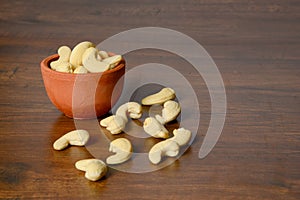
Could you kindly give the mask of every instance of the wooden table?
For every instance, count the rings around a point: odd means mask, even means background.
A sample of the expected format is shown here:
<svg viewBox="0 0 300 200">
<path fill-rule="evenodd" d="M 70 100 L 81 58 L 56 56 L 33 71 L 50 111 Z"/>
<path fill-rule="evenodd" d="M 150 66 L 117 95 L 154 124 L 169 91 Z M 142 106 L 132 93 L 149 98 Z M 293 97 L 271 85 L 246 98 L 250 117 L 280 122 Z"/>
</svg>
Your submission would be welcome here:
<svg viewBox="0 0 300 200">
<path fill-rule="evenodd" d="M 1 0 L 0 5 L 0 144 L 0 199 L 193 199 L 300 199 L 300 134 L 299 130 L 300 110 L 300 2 L 296 0 L 282 0 L 268 1 L 264 0 L 244 1 L 231 0 L 217 1 L 213 0 L 195 1 L 77 1 L 15 1 Z M 210 115 L 210 100 L 206 85 L 200 75 L 188 70 L 191 66 L 187 66 L 186 76 L 191 81 L 197 82 L 195 89 L 198 96 L 201 113 L 200 127 L 194 142 L 180 159 L 160 170 L 148 173 L 125 173 L 111 168 L 105 178 L 97 182 L 90 182 L 84 178 L 84 173 L 75 169 L 74 164 L 77 160 L 93 157 L 87 149 L 80 147 L 72 147 L 62 151 L 53 151 L 52 144 L 62 134 L 75 128 L 74 120 L 66 117 L 51 104 L 44 88 L 39 65 L 40 61 L 49 55 L 54 54 L 59 46 L 66 45 L 72 47 L 80 41 L 89 40 L 98 43 L 117 33 L 134 28 L 154 26 L 177 30 L 193 38 L 205 48 L 215 61 L 223 78 L 227 96 L 227 113 L 225 125 L 221 137 L 212 152 L 202 160 L 198 159 L 198 152 L 209 125 Z M 137 51 L 125 56 L 128 61 L 128 69 L 147 62 L 156 62 L 179 68 L 186 65 L 185 61 L 172 54 L 152 49 Z"/>
</svg>

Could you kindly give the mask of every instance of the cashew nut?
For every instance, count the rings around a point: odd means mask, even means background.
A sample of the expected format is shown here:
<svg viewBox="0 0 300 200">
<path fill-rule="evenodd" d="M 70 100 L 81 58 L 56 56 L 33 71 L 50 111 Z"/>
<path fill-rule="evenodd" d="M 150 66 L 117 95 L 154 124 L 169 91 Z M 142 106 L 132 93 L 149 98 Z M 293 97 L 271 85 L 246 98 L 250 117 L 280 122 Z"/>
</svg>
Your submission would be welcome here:
<svg viewBox="0 0 300 200">
<path fill-rule="evenodd" d="M 65 148 L 69 145 L 80 146 L 84 146 L 87 142 L 89 138 L 89 133 L 85 130 L 74 130 L 72 131 L 67 133 L 58 139 L 54 142 L 53 147 L 56 150 L 61 150 Z"/>
<path fill-rule="evenodd" d="M 90 72 L 103 72 L 109 69 L 110 67 L 109 63 L 103 62 L 97 59 L 98 51 L 96 48 L 92 47 L 89 47 L 91 48 L 86 49 L 83 55 L 82 56 L 82 62 L 84 67 Z"/>
<path fill-rule="evenodd" d="M 128 112 L 130 117 L 134 119 L 137 119 L 141 117 L 142 115 L 142 109 L 141 105 L 135 102 L 129 102 L 122 105 L 117 109 L 116 114 L 117 115 L 113 115 L 101 120 L 100 123 L 101 126 L 106 127 L 106 129 L 110 131 L 113 134 L 117 134 L 121 133 L 124 128 L 125 128 L 126 124 L 128 121 L 127 116 L 127 112 Z"/>
<path fill-rule="evenodd" d="M 105 51 L 99 51 L 98 54 L 100 56 L 101 60 L 104 59 L 108 58 L 109 56 L 107 52 Z"/>
<path fill-rule="evenodd" d="M 173 132 L 174 136 L 173 137 L 168 139 L 169 140 L 175 141 L 179 146 L 182 146 L 187 145 L 190 140 L 192 135 L 190 131 L 184 128 L 180 128 L 178 129 L 174 129 Z"/>
<path fill-rule="evenodd" d="M 132 154 L 132 146 L 129 140 L 125 138 L 120 138 L 113 140 L 110 144 L 109 151 L 115 153 L 115 154 L 110 156 L 106 159 L 106 163 L 109 164 L 119 164 L 124 162 L 130 159 Z"/>
<path fill-rule="evenodd" d="M 122 59 L 122 56 L 120 55 L 113 55 L 115 56 L 108 57 L 102 60 L 104 62 L 108 63 L 110 67 L 110 69 L 112 69 L 119 64 L 119 63 Z"/>
<path fill-rule="evenodd" d="M 163 88 L 162 90 L 157 93 L 153 94 L 142 99 L 142 104 L 144 105 L 148 105 L 161 104 L 167 101 L 175 98 L 175 93 L 173 89 L 169 88 Z"/>
<path fill-rule="evenodd" d="M 88 73 L 87 69 L 86 68 L 82 66 L 78 66 L 73 72 L 74 73 L 81 74 Z"/>
<path fill-rule="evenodd" d="M 148 157 L 150 161 L 154 164 L 158 164 L 164 156 L 173 157 L 177 156 L 179 152 L 179 146 L 175 141 L 171 140 L 165 140 L 154 145 L 149 152 Z"/>
<path fill-rule="evenodd" d="M 53 60 L 50 64 L 51 69 L 56 70 L 57 70 L 58 67 L 62 65 L 66 66 L 68 63 L 68 66 L 72 66 L 69 63 L 70 53 L 71 55 L 71 49 L 67 46 L 61 46 L 58 50 L 58 52 L 57 50 L 59 56 L 58 60 L 54 61 Z"/>
<path fill-rule="evenodd" d="M 181 110 L 180 106 L 177 102 L 170 100 L 166 102 L 165 102 L 163 106 L 164 106 L 163 110 L 162 111 L 162 116 L 158 115 L 155 116 L 155 117 L 160 123 L 165 124 L 176 119 L 179 114 Z"/>
<path fill-rule="evenodd" d="M 146 133 L 147 133 L 152 136 L 156 138 L 163 138 L 165 139 L 169 137 L 169 134 L 167 129 L 156 119 L 152 117 L 147 117 L 144 122 L 143 127 Z"/>
<path fill-rule="evenodd" d="M 111 132 L 111 134 L 117 134 L 121 133 L 124 129 L 127 121 L 125 121 L 123 117 L 115 115 L 113 115 L 111 116 L 101 120 L 100 123 L 101 126 L 106 127 L 107 130 Z"/>
<path fill-rule="evenodd" d="M 84 53 L 88 48 L 96 46 L 94 44 L 88 41 L 84 41 L 76 45 L 73 49 L 70 55 L 70 62 L 75 69 L 79 66 L 82 65 L 82 57 Z"/>
<path fill-rule="evenodd" d="M 60 65 L 56 66 L 56 71 L 61 72 L 70 73 L 74 72 L 73 71 L 71 64 L 67 62 L 62 62 L 64 63 L 60 63 Z"/>
<path fill-rule="evenodd" d="M 75 164 L 76 169 L 83 171 L 85 171 L 85 176 L 88 180 L 95 181 L 96 181 L 102 178 L 107 172 L 108 171 L 107 168 L 106 164 L 102 161 L 98 159 L 85 159 L 83 160 L 77 161 Z"/>
</svg>

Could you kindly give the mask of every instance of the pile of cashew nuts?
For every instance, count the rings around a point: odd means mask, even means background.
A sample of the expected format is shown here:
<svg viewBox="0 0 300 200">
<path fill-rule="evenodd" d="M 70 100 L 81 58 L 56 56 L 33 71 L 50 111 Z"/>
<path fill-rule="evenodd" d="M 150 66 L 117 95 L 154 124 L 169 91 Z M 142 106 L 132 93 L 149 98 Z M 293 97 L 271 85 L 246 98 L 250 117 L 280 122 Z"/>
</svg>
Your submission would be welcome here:
<svg viewBox="0 0 300 200">
<path fill-rule="evenodd" d="M 72 50 L 67 46 L 61 46 L 57 52 L 59 56 L 58 60 L 52 61 L 50 64 L 51 69 L 59 72 L 72 73 L 80 74 L 87 73 L 92 73 L 103 72 L 113 68 L 119 64 L 122 59 L 122 55 L 110 55 L 105 51 L 101 50 L 99 51 L 92 42 L 84 41 L 76 45 Z"/>
<path fill-rule="evenodd" d="M 143 105 L 163 104 L 162 114 L 146 118 L 143 124 L 144 131 L 152 137 L 166 139 L 155 144 L 150 150 L 148 156 L 149 159 L 152 164 L 159 164 L 162 160 L 163 157 L 176 157 L 179 153 L 180 147 L 188 144 L 192 135 L 190 131 L 184 128 L 174 129 L 173 132 L 173 137 L 170 137 L 168 131 L 165 127 L 166 124 L 176 119 L 181 111 L 180 105 L 175 101 L 171 100 L 175 98 L 175 93 L 173 89 L 169 88 L 164 88 L 157 93 L 151 95 L 144 98 L 141 103 Z M 136 102 L 129 102 L 120 106 L 114 115 L 105 118 L 100 121 L 100 125 L 104 127 L 112 134 L 120 134 L 124 129 L 128 121 L 127 114 L 128 112 L 129 117 L 133 119 L 139 119 L 142 115 L 142 106 Z M 107 158 L 106 159 L 106 163 L 110 165 L 120 164 L 126 162 L 131 158 L 133 150 L 131 142 L 125 138 L 119 138 L 114 140 L 110 143 L 109 152 L 115 153 Z M 96 181 L 102 178 L 106 173 L 108 169 L 104 161 L 97 159 L 86 159 L 75 162 L 75 166 L 77 169 L 85 172 L 85 177 L 89 180 Z M 56 150 L 62 150 L 71 145 L 80 146 L 84 146 L 87 142 L 89 138 L 89 133 L 85 130 L 74 130 L 62 136 L 54 142 L 53 147 Z"/>
</svg>

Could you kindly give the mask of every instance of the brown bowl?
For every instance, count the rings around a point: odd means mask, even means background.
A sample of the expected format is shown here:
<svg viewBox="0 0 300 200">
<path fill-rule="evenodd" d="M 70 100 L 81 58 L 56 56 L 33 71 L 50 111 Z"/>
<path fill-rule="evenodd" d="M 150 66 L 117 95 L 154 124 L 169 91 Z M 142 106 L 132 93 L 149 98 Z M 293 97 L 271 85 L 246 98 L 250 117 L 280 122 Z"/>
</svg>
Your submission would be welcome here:
<svg viewBox="0 0 300 200">
<path fill-rule="evenodd" d="M 125 68 L 125 61 L 123 60 L 113 69 L 100 73 L 75 74 L 59 72 L 55 71 L 50 68 L 50 63 L 60 57 L 56 54 L 48 57 L 41 61 L 40 65 L 45 88 L 48 96 L 52 103 L 62 112 L 67 116 L 71 118 L 83 119 L 90 118 L 95 118 L 107 113 L 116 102 L 120 96 L 123 88 Z"/>
</svg>

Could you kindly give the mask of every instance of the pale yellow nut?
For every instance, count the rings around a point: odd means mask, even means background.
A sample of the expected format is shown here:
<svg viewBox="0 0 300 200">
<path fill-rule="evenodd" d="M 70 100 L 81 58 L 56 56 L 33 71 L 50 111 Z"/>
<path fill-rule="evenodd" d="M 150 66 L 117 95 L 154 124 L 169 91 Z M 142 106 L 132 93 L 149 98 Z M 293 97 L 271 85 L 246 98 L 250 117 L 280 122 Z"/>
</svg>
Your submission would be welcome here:
<svg viewBox="0 0 300 200">
<path fill-rule="evenodd" d="M 106 159 L 106 163 L 114 165 L 115 164 L 120 164 L 125 162 L 131 158 L 132 152 L 132 147 L 131 143 L 128 139 L 124 138 L 120 138 L 113 140 L 110 144 L 109 151 L 115 153 L 115 154 L 110 156 Z"/>
<path fill-rule="evenodd" d="M 83 74 L 88 73 L 88 70 L 84 67 L 82 66 L 80 66 L 76 68 L 73 72 L 74 73 L 79 74 Z"/>
<path fill-rule="evenodd" d="M 75 164 L 76 169 L 83 171 L 85 171 L 85 176 L 88 180 L 95 181 L 99 180 L 100 179 L 104 176 L 105 176 L 108 170 L 106 164 L 102 161 L 98 159 L 85 159 L 83 160 L 77 161 Z"/>
<path fill-rule="evenodd" d="M 70 62 L 74 68 L 75 69 L 80 66 L 82 65 L 82 57 L 84 53 L 87 49 L 91 47 L 95 47 L 95 46 L 92 42 L 86 41 L 82 42 L 81 42 L 76 45 L 71 52 L 70 57 Z"/>
<path fill-rule="evenodd" d="M 188 130 L 184 128 L 180 128 L 178 129 L 174 129 L 173 132 L 174 136 L 168 139 L 169 140 L 175 141 L 179 146 L 184 146 L 188 144 L 191 139 L 192 136 L 191 131 Z"/>
<path fill-rule="evenodd" d="M 177 102 L 170 100 L 166 102 L 165 102 L 163 106 L 164 107 L 162 111 L 162 116 L 158 115 L 155 116 L 155 117 L 160 123 L 165 124 L 174 120 L 175 120 L 181 111 L 180 105 Z"/>
<path fill-rule="evenodd" d="M 142 104 L 144 105 L 148 105 L 161 104 L 167 101 L 175 98 L 175 93 L 173 89 L 169 88 L 163 88 L 162 90 L 157 93 L 150 95 L 142 99 Z"/>
<path fill-rule="evenodd" d="M 53 143 L 53 148 L 56 150 L 61 150 L 65 148 L 70 145 L 79 146 L 84 146 L 87 142 L 89 138 L 89 133 L 85 130 L 74 130 L 67 133 L 58 139 Z"/>
<path fill-rule="evenodd" d="M 63 63 L 69 63 L 70 53 L 71 55 L 71 49 L 67 46 L 61 46 L 58 50 L 57 52 L 59 56 L 58 60 L 54 61 L 53 60 L 50 64 L 51 69 L 56 70 L 58 66 L 59 66 Z"/>
<path fill-rule="evenodd" d="M 156 119 L 152 117 L 149 117 L 145 119 L 143 126 L 145 132 L 152 136 L 156 138 L 163 138 L 165 139 L 169 137 L 169 134 L 167 129 Z"/>
<path fill-rule="evenodd" d="M 104 62 L 108 63 L 110 67 L 110 69 L 112 69 L 119 64 L 122 59 L 122 56 L 120 55 L 113 55 L 115 56 L 108 57 L 102 60 Z"/>
<path fill-rule="evenodd" d="M 178 155 L 179 151 L 179 146 L 175 141 L 169 140 L 165 140 L 154 145 L 150 150 L 148 154 L 148 157 L 152 164 L 159 164 L 164 156 L 171 157 L 175 157 Z"/>
<path fill-rule="evenodd" d="M 141 117 L 142 115 L 142 106 L 136 102 L 129 102 L 122 105 L 117 109 L 116 114 L 117 116 L 121 116 L 126 122 L 126 124 L 128 120 L 127 117 L 127 111 L 129 114 L 130 118 L 137 119 Z"/>
<path fill-rule="evenodd" d="M 99 51 L 98 54 L 100 56 L 101 60 L 104 59 L 108 58 L 109 56 L 107 52 L 102 50 L 103 51 Z"/>
<path fill-rule="evenodd" d="M 117 134 L 121 133 L 124 129 L 126 124 L 126 122 L 123 117 L 118 116 L 114 115 L 107 118 L 103 119 L 100 121 L 100 125 L 106 127 L 107 130 L 111 132 L 111 134 Z"/>
<path fill-rule="evenodd" d="M 97 59 L 98 51 L 96 48 L 92 47 L 91 47 L 87 49 L 86 50 L 82 56 L 82 62 L 84 67 L 90 72 L 94 73 L 107 71 L 110 67 L 109 63 L 103 62 Z"/>
<path fill-rule="evenodd" d="M 68 62 L 64 62 L 60 63 L 60 64 L 56 66 L 56 71 L 60 72 L 71 73 L 73 72 L 71 64 Z"/>
</svg>

